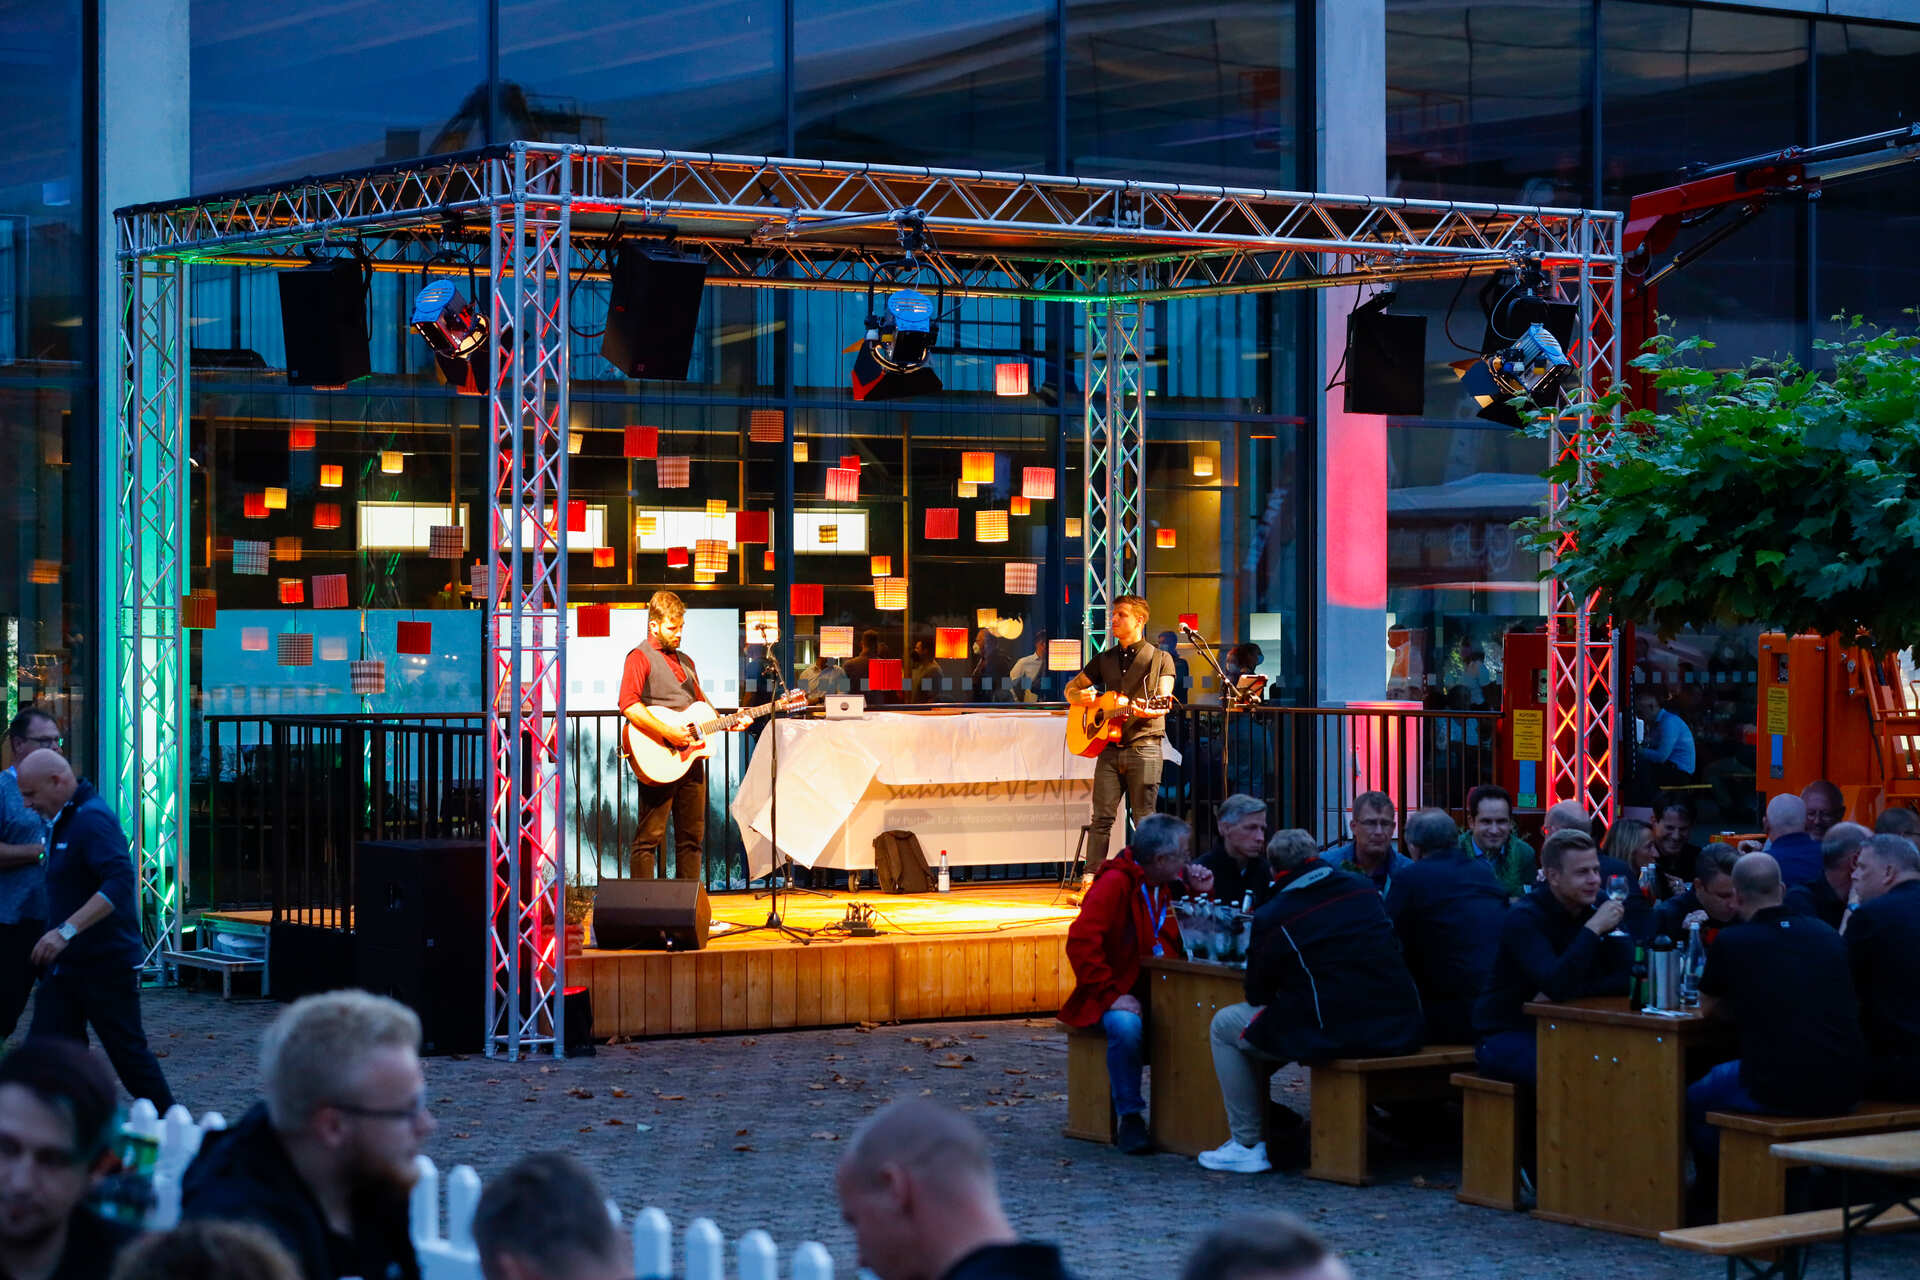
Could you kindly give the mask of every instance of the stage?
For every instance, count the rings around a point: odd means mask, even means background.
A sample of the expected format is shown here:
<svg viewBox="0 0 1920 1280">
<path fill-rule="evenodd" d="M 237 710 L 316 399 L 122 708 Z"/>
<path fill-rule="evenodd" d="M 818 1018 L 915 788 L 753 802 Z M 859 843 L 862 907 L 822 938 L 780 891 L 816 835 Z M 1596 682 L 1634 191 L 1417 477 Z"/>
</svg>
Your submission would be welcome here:
<svg viewBox="0 0 1920 1280">
<path fill-rule="evenodd" d="M 1074 985 L 1064 948 L 1067 927 L 1078 911 L 1052 881 L 958 887 L 950 894 L 894 895 L 876 892 L 781 895 L 782 916 L 789 925 L 822 930 L 843 919 L 853 900 L 872 906 L 880 937 L 854 939 L 835 929 L 801 942 L 771 931 L 733 932 L 766 920 L 768 901 L 743 892 L 712 896 L 713 929 L 706 949 L 693 952 L 587 950 L 566 960 L 566 983 L 591 990 L 595 1038 L 644 1037 L 998 1015 L 1054 1013 Z M 271 914 L 265 911 L 218 911 L 202 918 L 264 925 Z"/>
</svg>

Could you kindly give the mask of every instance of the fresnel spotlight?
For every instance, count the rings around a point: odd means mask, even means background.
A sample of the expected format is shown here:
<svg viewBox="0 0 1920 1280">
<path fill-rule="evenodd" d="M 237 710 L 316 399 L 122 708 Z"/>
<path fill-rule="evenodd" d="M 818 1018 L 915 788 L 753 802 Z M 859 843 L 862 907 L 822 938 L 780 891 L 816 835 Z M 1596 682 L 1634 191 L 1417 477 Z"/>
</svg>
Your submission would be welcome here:
<svg viewBox="0 0 1920 1280">
<path fill-rule="evenodd" d="M 1521 420 L 1509 401 L 1522 397 L 1536 408 L 1551 409 L 1578 384 L 1577 376 L 1567 351 L 1579 313 L 1576 304 L 1551 299 L 1551 279 L 1532 261 L 1496 274 L 1482 290 L 1481 299 L 1487 319 L 1481 358 L 1456 362 L 1453 367 L 1465 391 L 1474 398 L 1481 418 L 1518 427 Z"/>
<path fill-rule="evenodd" d="M 477 299 L 461 291 L 453 281 L 445 279 L 429 282 L 416 296 L 410 318 L 410 327 L 424 338 L 432 352 L 444 381 L 461 394 L 478 395 L 486 390 L 489 330 L 488 319 L 478 306 Z M 509 327 L 498 338 L 503 351 L 512 348 L 512 333 Z M 474 272 L 469 262 L 469 283 L 472 288 Z"/>
<path fill-rule="evenodd" d="M 875 310 L 875 284 L 891 284 L 896 274 L 917 269 L 915 253 L 925 242 L 918 222 L 902 222 L 900 229 L 901 242 L 907 251 L 903 261 L 880 268 L 868 282 L 866 329 L 851 370 L 851 390 L 855 400 L 888 400 L 941 391 L 944 384 L 928 363 L 938 335 L 939 304 L 915 288 L 898 288 L 887 297 L 884 308 Z M 937 291 L 940 302 L 944 300 L 944 286 Z"/>
</svg>

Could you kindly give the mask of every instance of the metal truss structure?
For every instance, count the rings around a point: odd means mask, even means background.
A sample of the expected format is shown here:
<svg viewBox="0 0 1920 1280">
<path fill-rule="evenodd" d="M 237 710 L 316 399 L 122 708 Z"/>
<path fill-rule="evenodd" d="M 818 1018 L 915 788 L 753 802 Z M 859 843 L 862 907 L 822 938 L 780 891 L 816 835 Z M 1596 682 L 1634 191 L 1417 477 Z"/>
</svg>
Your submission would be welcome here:
<svg viewBox="0 0 1920 1280">
<path fill-rule="evenodd" d="M 118 274 L 118 443 L 113 483 L 119 535 L 114 549 L 116 642 L 114 652 L 119 739 L 102 759 L 118 760 L 116 809 L 126 827 L 140 891 L 144 975 L 165 977 L 164 951 L 180 946 L 184 872 L 186 779 L 184 716 L 187 674 L 181 615 L 190 541 L 185 511 L 189 404 L 185 265 L 168 259 L 123 259 Z"/>
<path fill-rule="evenodd" d="M 184 588 L 185 282 L 192 262 L 297 268 L 314 245 L 352 243 L 375 270 L 417 272 L 452 242 L 483 249 L 491 268 L 489 593 L 485 628 L 491 721 L 488 1053 L 562 1052 L 563 954 L 560 935 L 564 826 L 568 293 L 572 281 L 604 275 L 607 251 L 624 234 L 668 224 L 710 258 L 709 285 L 864 292 L 877 269 L 899 263 L 899 225 L 914 222 L 927 238 L 917 257 L 950 296 L 1070 301 L 1085 306 L 1085 637 L 1103 643 L 1111 601 L 1144 581 L 1145 304 L 1188 297 L 1462 276 L 1531 260 L 1578 294 L 1582 309 L 1581 404 L 1618 369 L 1619 213 L 599 147 L 512 143 L 467 153 L 117 211 L 122 286 L 118 669 L 125 727 L 122 811 L 139 813 L 143 887 L 164 934 L 177 930 L 185 682 L 177 597 Z M 1556 593 L 1553 606 L 1555 798 L 1611 799 L 1614 665 L 1587 602 Z M 1559 447 L 1580 449 L 1599 426 L 1582 410 Z"/>
</svg>

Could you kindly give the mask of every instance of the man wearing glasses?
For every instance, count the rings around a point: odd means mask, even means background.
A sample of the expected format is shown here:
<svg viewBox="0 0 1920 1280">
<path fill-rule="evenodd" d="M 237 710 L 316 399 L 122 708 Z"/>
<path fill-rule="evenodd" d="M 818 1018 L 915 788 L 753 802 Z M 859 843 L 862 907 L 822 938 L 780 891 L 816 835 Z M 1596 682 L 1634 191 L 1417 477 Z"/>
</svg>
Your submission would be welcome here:
<svg viewBox="0 0 1920 1280">
<path fill-rule="evenodd" d="M 418 1049 L 422 1030 L 414 1012 L 394 1001 L 360 991 L 338 991 L 302 998 L 280 1013 L 263 1038 L 260 1060 L 264 1102 L 255 1104 L 231 1130 L 210 1134 L 182 1180 L 182 1217 L 249 1221 L 271 1231 L 298 1261 L 304 1280 L 419 1280 L 420 1272 L 408 1233 L 408 1202 L 418 1154 L 436 1126 L 427 1108 Z"/>
<path fill-rule="evenodd" d="M 0 775 L 0 1041 L 11 1034 L 31 992 L 37 972 L 29 957 L 45 930 L 47 911 L 43 860 L 47 822 L 21 799 L 17 766 L 36 750 L 59 750 L 63 740 L 55 720 L 31 703 L 16 714 L 7 731 L 11 764 Z"/>
</svg>

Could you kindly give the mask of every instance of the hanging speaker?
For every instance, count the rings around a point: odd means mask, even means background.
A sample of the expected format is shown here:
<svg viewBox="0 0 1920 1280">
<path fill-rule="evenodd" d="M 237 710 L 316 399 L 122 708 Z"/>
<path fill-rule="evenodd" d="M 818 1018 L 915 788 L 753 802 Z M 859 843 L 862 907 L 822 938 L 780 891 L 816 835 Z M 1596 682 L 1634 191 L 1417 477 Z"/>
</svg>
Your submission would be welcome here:
<svg viewBox="0 0 1920 1280">
<path fill-rule="evenodd" d="M 366 317 L 368 273 L 358 261 L 343 258 L 328 260 L 278 274 L 288 384 L 329 388 L 341 387 L 370 374 L 369 335 Z"/>
<path fill-rule="evenodd" d="M 1344 408 L 1348 413 L 1415 416 L 1424 413 L 1426 316 L 1393 314 L 1383 310 L 1361 311 L 1349 316 Z"/>
<path fill-rule="evenodd" d="M 707 267 L 704 257 L 655 246 L 626 245 L 615 250 L 610 276 L 610 300 L 600 355 L 630 378 L 684 380 L 688 372 Z"/>
</svg>

